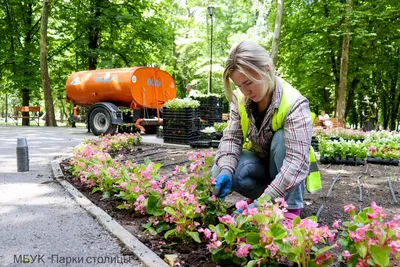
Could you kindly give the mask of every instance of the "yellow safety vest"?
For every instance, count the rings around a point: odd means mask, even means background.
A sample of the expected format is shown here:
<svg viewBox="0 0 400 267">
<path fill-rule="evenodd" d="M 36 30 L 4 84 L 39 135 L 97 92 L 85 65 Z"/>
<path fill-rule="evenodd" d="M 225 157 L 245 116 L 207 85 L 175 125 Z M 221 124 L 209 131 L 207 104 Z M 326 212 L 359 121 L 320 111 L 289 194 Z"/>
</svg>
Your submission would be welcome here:
<svg viewBox="0 0 400 267">
<path fill-rule="evenodd" d="M 281 101 L 279 107 L 275 112 L 272 118 L 272 130 L 275 132 L 282 128 L 283 128 L 285 119 L 292 105 L 301 95 L 299 91 L 294 88 L 289 84 L 282 79 L 282 94 Z M 321 178 L 314 151 L 313 147 L 311 145 L 309 158 L 310 166 L 309 174 L 306 180 L 306 188 L 308 192 L 313 193 L 321 189 L 322 187 Z M 237 90 L 239 114 L 240 114 L 241 123 L 243 135 L 243 143 L 245 143 L 248 134 L 249 124 L 249 119 L 246 110 L 244 100 L 243 102 L 244 97 L 240 90 Z M 315 114 L 311 113 L 312 122 L 315 118 Z"/>
</svg>

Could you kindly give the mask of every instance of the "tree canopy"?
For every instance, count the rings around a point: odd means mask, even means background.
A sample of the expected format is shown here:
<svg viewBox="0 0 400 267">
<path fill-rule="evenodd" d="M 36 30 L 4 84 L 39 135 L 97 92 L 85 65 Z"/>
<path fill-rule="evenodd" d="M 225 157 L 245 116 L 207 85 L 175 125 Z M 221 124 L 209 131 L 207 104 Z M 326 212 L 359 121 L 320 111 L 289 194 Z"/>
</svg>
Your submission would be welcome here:
<svg viewBox="0 0 400 267">
<path fill-rule="evenodd" d="M 65 82 L 71 73 L 82 70 L 142 66 L 154 66 L 166 70 L 175 78 L 178 98 L 184 96 L 186 83 L 192 83 L 197 90 L 206 93 L 209 88 L 211 20 L 213 18 L 213 41 L 212 92 L 223 94 L 222 71 L 231 46 L 236 42 L 248 39 L 255 40 L 271 52 L 278 1 L 266 0 L 209 1 L 197 0 L 178 1 L 174 0 L 145 0 L 139 1 L 117 0 L 51 0 L 47 34 L 47 57 L 50 81 L 54 104 L 58 110 L 65 110 Z M 399 120 L 400 88 L 399 84 L 400 44 L 400 2 L 396 0 L 378 0 L 374 1 L 352 0 L 350 10 L 345 0 L 285 0 L 284 4 L 278 55 L 277 69 L 280 75 L 291 83 L 309 99 L 312 112 L 319 113 L 323 108 L 332 115 L 337 112 L 337 100 L 343 92 L 340 88 L 340 76 L 344 39 L 349 34 L 348 61 L 344 99 L 344 115 L 348 124 L 357 127 L 362 127 L 362 121 L 371 121 L 388 129 L 397 129 Z M 3 107 L 7 96 L 9 106 L 44 104 L 40 64 L 40 28 L 44 1 L 23 0 L 2 0 L 0 35 L 0 102 Z M 208 14 L 207 6 L 215 6 L 213 17 Z"/>
</svg>

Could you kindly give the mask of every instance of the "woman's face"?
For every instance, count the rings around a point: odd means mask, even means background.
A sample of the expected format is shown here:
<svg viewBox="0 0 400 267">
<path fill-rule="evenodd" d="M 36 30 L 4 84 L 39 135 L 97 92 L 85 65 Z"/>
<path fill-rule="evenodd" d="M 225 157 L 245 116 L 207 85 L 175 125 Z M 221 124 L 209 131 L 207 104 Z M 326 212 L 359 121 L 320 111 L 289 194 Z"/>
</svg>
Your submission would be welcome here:
<svg viewBox="0 0 400 267">
<path fill-rule="evenodd" d="M 237 71 L 233 71 L 230 77 L 233 82 L 241 91 L 245 96 L 249 98 L 254 102 L 258 102 L 262 100 L 265 96 L 267 93 L 267 86 L 265 86 L 265 83 L 261 82 L 255 82 L 253 81 L 243 73 Z M 249 71 L 249 74 L 256 80 L 261 80 L 262 78 L 258 73 L 253 71 Z"/>
</svg>

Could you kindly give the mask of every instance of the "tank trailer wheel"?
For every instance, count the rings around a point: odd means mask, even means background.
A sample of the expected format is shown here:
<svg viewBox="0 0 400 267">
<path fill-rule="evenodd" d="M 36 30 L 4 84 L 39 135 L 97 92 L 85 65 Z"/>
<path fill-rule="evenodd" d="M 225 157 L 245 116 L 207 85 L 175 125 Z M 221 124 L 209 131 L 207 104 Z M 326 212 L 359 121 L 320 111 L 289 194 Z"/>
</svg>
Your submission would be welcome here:
<svg viewBox="0 0 400 267">
<path fill-rule="evenodd" d="M 117 125 L 112 124 L 111 116 L 109 112 L 106 109 L 102 108 L 96 108 L 91 112 L 90 116 L 89 125 L 90 123 L 90 128 L 94 135 L 98 136 L 99 135 L 113 134 L 115 133 L 117 129 Z"/>
</svg>

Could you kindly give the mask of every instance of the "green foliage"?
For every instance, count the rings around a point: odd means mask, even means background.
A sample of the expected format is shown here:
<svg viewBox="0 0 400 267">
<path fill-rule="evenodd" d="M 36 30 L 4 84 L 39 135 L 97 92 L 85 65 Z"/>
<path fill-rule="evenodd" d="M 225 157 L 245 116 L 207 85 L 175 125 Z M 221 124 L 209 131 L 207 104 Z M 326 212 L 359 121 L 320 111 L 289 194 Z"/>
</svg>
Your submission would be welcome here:
<svg viewBox="0 0 400 267">
<path fill-rule="evenodd" d="M 222 122 L 218 123 L 214 123 L 214 128 L 216 132 L 221 132 L 221 134 L 226 127 L 227 129 L 228 123 L 228 122 Z"/>
<path fill-rule="evenodd" d="M 343 251 L 339 259 L 346 262 L 348 266 L 357 266 L 362 265 L 367 266 L 392 266 L 398 264 L 400 260 L 400 253 L 398 247 L 399 239 L 398 241 L 399 221 L 399 217 L 397 214 L 391 221 L 387 220 L 387 214 L 383 211 L 382 207 L 377 206 L 375 202 L 372 202 L 370 207 L 365 208 L 357 214 L 355 212 L 355 207 L 352 205 L 345 206 L 345 211 L 349 212 L 351 220 L 343 223 L 342 231 L 342 235 L 338 243 Z"/>
<path fill-rule="evenodd" d="M 48 57 L 51 85 L 56 107 L 67 112 L 70 107 L 65 105 L 65 82 L 71 73 L 89 68 L 89 60 L 98 68 L 115 68 L 142 65 L 159 67 L 172 74 L 176 81 L 178 98 L 187 95 L 185 88 L 187 83 L 192 83 L 195 89 L 203 93 L 209 93 L 211 44 L 211 18 L 207 11 L 208 2 L 193 0 L 184 2 L 173 0 L 131 2 L 127 0 L 71 0 L 67 1 L 53 1 L 48 26 Z M 399 98 L 400 38 L 398 12 L 400 8 L 400 2 L 395 0 L 378 0 L 374 1 L 353 1 L 353 6 L 349 19 L 351 23 L 349 65 L 347 87 L 347 122 L 356 127 L 361 127 L 363 121 L 379 122 L 385 128 L 394 129 L 399 118 Z M 284 4 L 284 17 L 279 51 L 278 68 L 280 75 L 289 81 L 309 99 L 311 110 L 318 113 L 322 108 L 333 114 L 340 73 L 341 52 L 344 26 L 345 1 L 314 1 L 290 0 Z M 8 93 L 9 106 L 21 105 L 21 89 L 29 89 L 31 105 L 43 104 L 39 63 L 39 37 L 41 1 L 29 1 L 5 0 L 1 11 L 0 32 L 2 37 L 0 41 L 0 94 Z M 276 1 L 233 1 L 224 0 L 214 3 L 213 28 L 212 92 L 219 96 L 224 96 L 222 74 L 231 44 L 247 39 L 254 40 L 270 50 L 276 10 Z"/>
<path fill-rule="evenodd" d="M 188 98 L 182 99 L 176 98 L 172 100 L 170 100 L 164 105 L 166 108 L 175 109 L 194 108 L 196 108 L 200 106 L 200 104 L 198 101 Z"/>
</svg>

